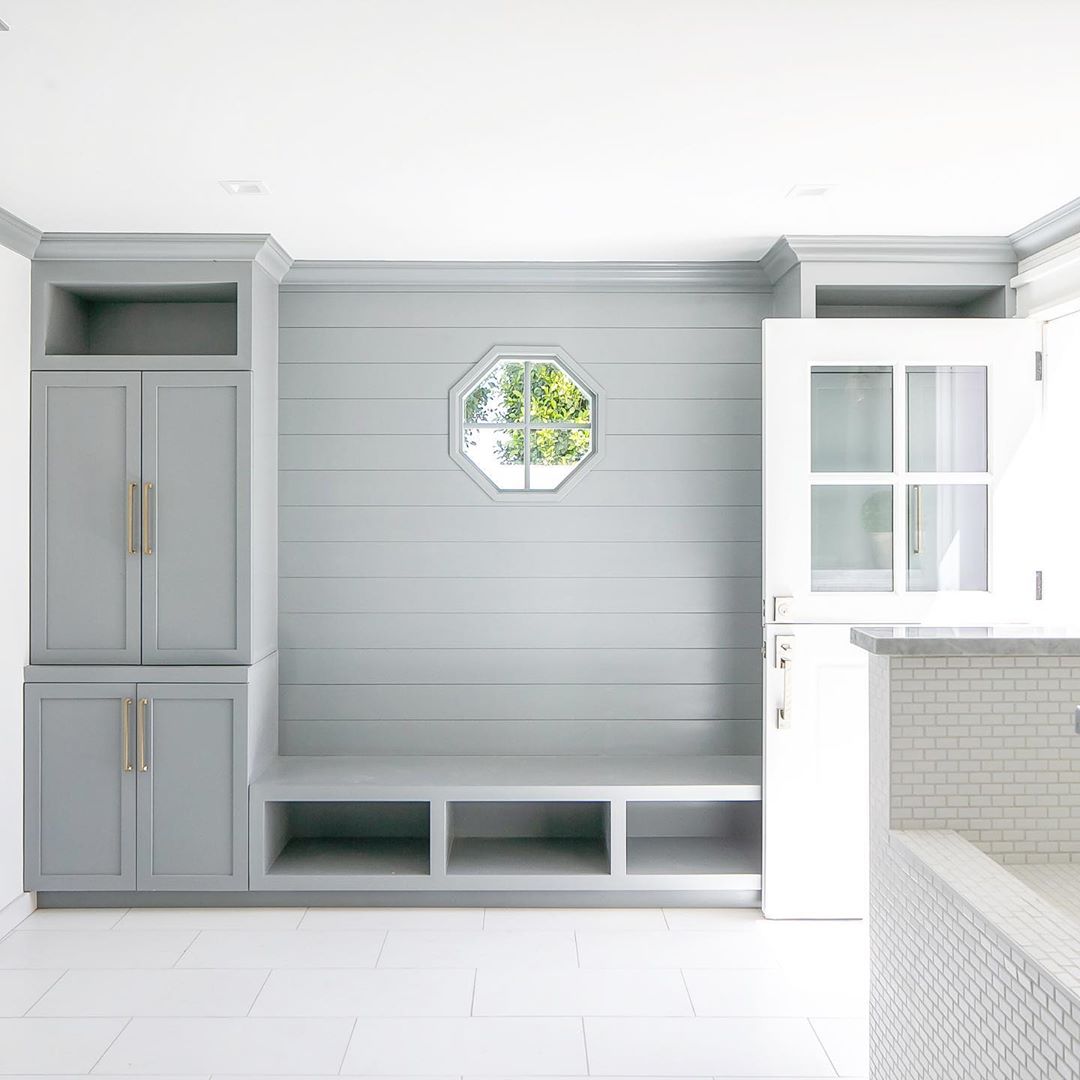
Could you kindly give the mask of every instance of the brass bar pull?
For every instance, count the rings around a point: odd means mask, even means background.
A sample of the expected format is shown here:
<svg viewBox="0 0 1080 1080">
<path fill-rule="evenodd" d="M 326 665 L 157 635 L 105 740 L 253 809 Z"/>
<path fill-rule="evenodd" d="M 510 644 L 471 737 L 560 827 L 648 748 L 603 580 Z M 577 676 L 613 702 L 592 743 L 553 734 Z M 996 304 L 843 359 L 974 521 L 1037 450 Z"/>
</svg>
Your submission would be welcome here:
<svg viewBox="0 0 1080 1080">
<path fill-rule="evenodd" d="M 923 498 L 921 485 L 914 485 L 913 491 L 915 506 L 915 532 L 913 548 L 913 553 L 917 555 L 922 553 L 924 542 Z"/>
<path fill-rule="evenodd" d="M 149 769 L 146 752 L 146 714 L 149 702 L 144 698 L 139 700 L 137 711 L 137 745 L 138 767 L 139 772 L 144 773 Z"/>
<path fill-rule="evenodd" d="M 143 489 L 142 512 L 143 552 L 145 556 L 152 556 L 153 552 L 151 543 L 150 524 L 150 497 L 153 487 L 152 483 L 146 482 Z"/>
<path fill-rule="evenodd" d="M 126 520 L 127 526 L 127 532 L 128 554 L 133 555 L 139 554 L 135 545 L 134 530 L 135 504 L 137 496 L 138 483 L 129 483 Z"/>
<path fill-rule="evenodd" d="M 122 700 L 122 717 L 123 769 L 125 773 L 133 771 L 130 753 L 130 710 L 132 703 L 132 699 L 126 698 Z"/>
</svg>

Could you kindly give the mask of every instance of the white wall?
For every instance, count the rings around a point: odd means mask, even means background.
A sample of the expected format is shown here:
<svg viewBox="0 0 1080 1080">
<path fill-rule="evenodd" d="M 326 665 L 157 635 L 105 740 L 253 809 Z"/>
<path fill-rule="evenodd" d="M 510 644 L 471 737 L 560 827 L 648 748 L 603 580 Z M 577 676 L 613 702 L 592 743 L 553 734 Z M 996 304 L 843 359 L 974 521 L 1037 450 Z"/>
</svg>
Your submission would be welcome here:
<svg viewBox="0 0 1080 1080">
<path fill-rule="evenodd" d="M 28 619 L 29 327 L 30 261 L 0 245 L 0 504 L 3 508 L 3 523 L 0 529 L 0 609 L 0 911 L 22 895 L 23 868 L 22 855 L 22 669 L 28 658 Z"/>
</svg>

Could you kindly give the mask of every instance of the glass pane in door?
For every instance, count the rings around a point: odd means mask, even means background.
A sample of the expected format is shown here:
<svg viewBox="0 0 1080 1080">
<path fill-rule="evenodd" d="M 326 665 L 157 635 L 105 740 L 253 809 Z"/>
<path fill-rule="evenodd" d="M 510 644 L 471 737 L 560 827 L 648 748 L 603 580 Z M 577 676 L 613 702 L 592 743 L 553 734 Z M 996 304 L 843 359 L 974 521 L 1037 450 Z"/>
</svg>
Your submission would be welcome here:
<svg viewBox="0 0 1080 1080">
<path fill-rule="evenodd" d="M 892 370 L 887 367 L 814 367 L 811 372 L 811 469 L 816 472 L 887 472 L 892 470 Z"/>
<path fill-rule="evenodd" d="M 907 371 L 908 416 L 908 470 L 915 472 L 987 472 L 987 368 L 980 366 L 910 367 Z"/>
<path fill-rule="evenodd" d="M 908 591 L 986 591 L 988 584 L 987 543 L 988 490 L 985 485 L 964 484 L 960 485 L 909 485 L 908 492 L 909 529 L 907 584 Z"/>
<path fill-rule="evenodd" d="M 814 485 L 811 489 L 811 590 L 818 592 L 848 592 L 891 591 L 893 587 L 893 491 L 890 485 Z"/>
</svg>

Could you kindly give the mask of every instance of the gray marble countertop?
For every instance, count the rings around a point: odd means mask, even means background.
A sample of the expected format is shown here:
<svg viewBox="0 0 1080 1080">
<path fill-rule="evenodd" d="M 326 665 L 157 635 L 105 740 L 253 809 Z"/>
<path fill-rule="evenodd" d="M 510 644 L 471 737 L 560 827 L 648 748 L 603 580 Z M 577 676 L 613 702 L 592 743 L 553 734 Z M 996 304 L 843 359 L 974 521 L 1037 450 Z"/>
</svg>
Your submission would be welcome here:
<svg viewBox="0 0 1080 1080">
<path fill-rule="evenodd" d="M 873 654 L 893 656 L 1080 656 L 1080 628 L 1049 628 L 1033 626 L 1014 625 L 1009 626 L 955 627 L 898 626 L 894 627 L 854 627 L 851 631 L 850 642 Z"/>
</svg>

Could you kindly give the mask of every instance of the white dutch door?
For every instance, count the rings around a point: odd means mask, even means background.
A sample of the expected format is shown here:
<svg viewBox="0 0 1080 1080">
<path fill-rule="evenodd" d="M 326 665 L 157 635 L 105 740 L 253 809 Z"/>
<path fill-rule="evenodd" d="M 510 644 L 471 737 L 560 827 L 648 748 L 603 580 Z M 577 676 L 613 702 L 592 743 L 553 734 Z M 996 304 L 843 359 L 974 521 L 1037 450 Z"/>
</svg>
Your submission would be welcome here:
<svg viewBox="0 0 1080 1080">
<path fill-rule="evenodd" d="M 1034 615 L 1039 552 L 1037 530 L 1041 385 L 1035 377 L 1040 324 L 1001 320 L 767 320 L 764 326 L 764 763 L 763 909 L 770 918 L 855 918 L 865 914 L 867 887 L 867 655 L 848 643 L 850 625 L 879 623 L 963 625 L 1030 620 Z"/>
</svg>

